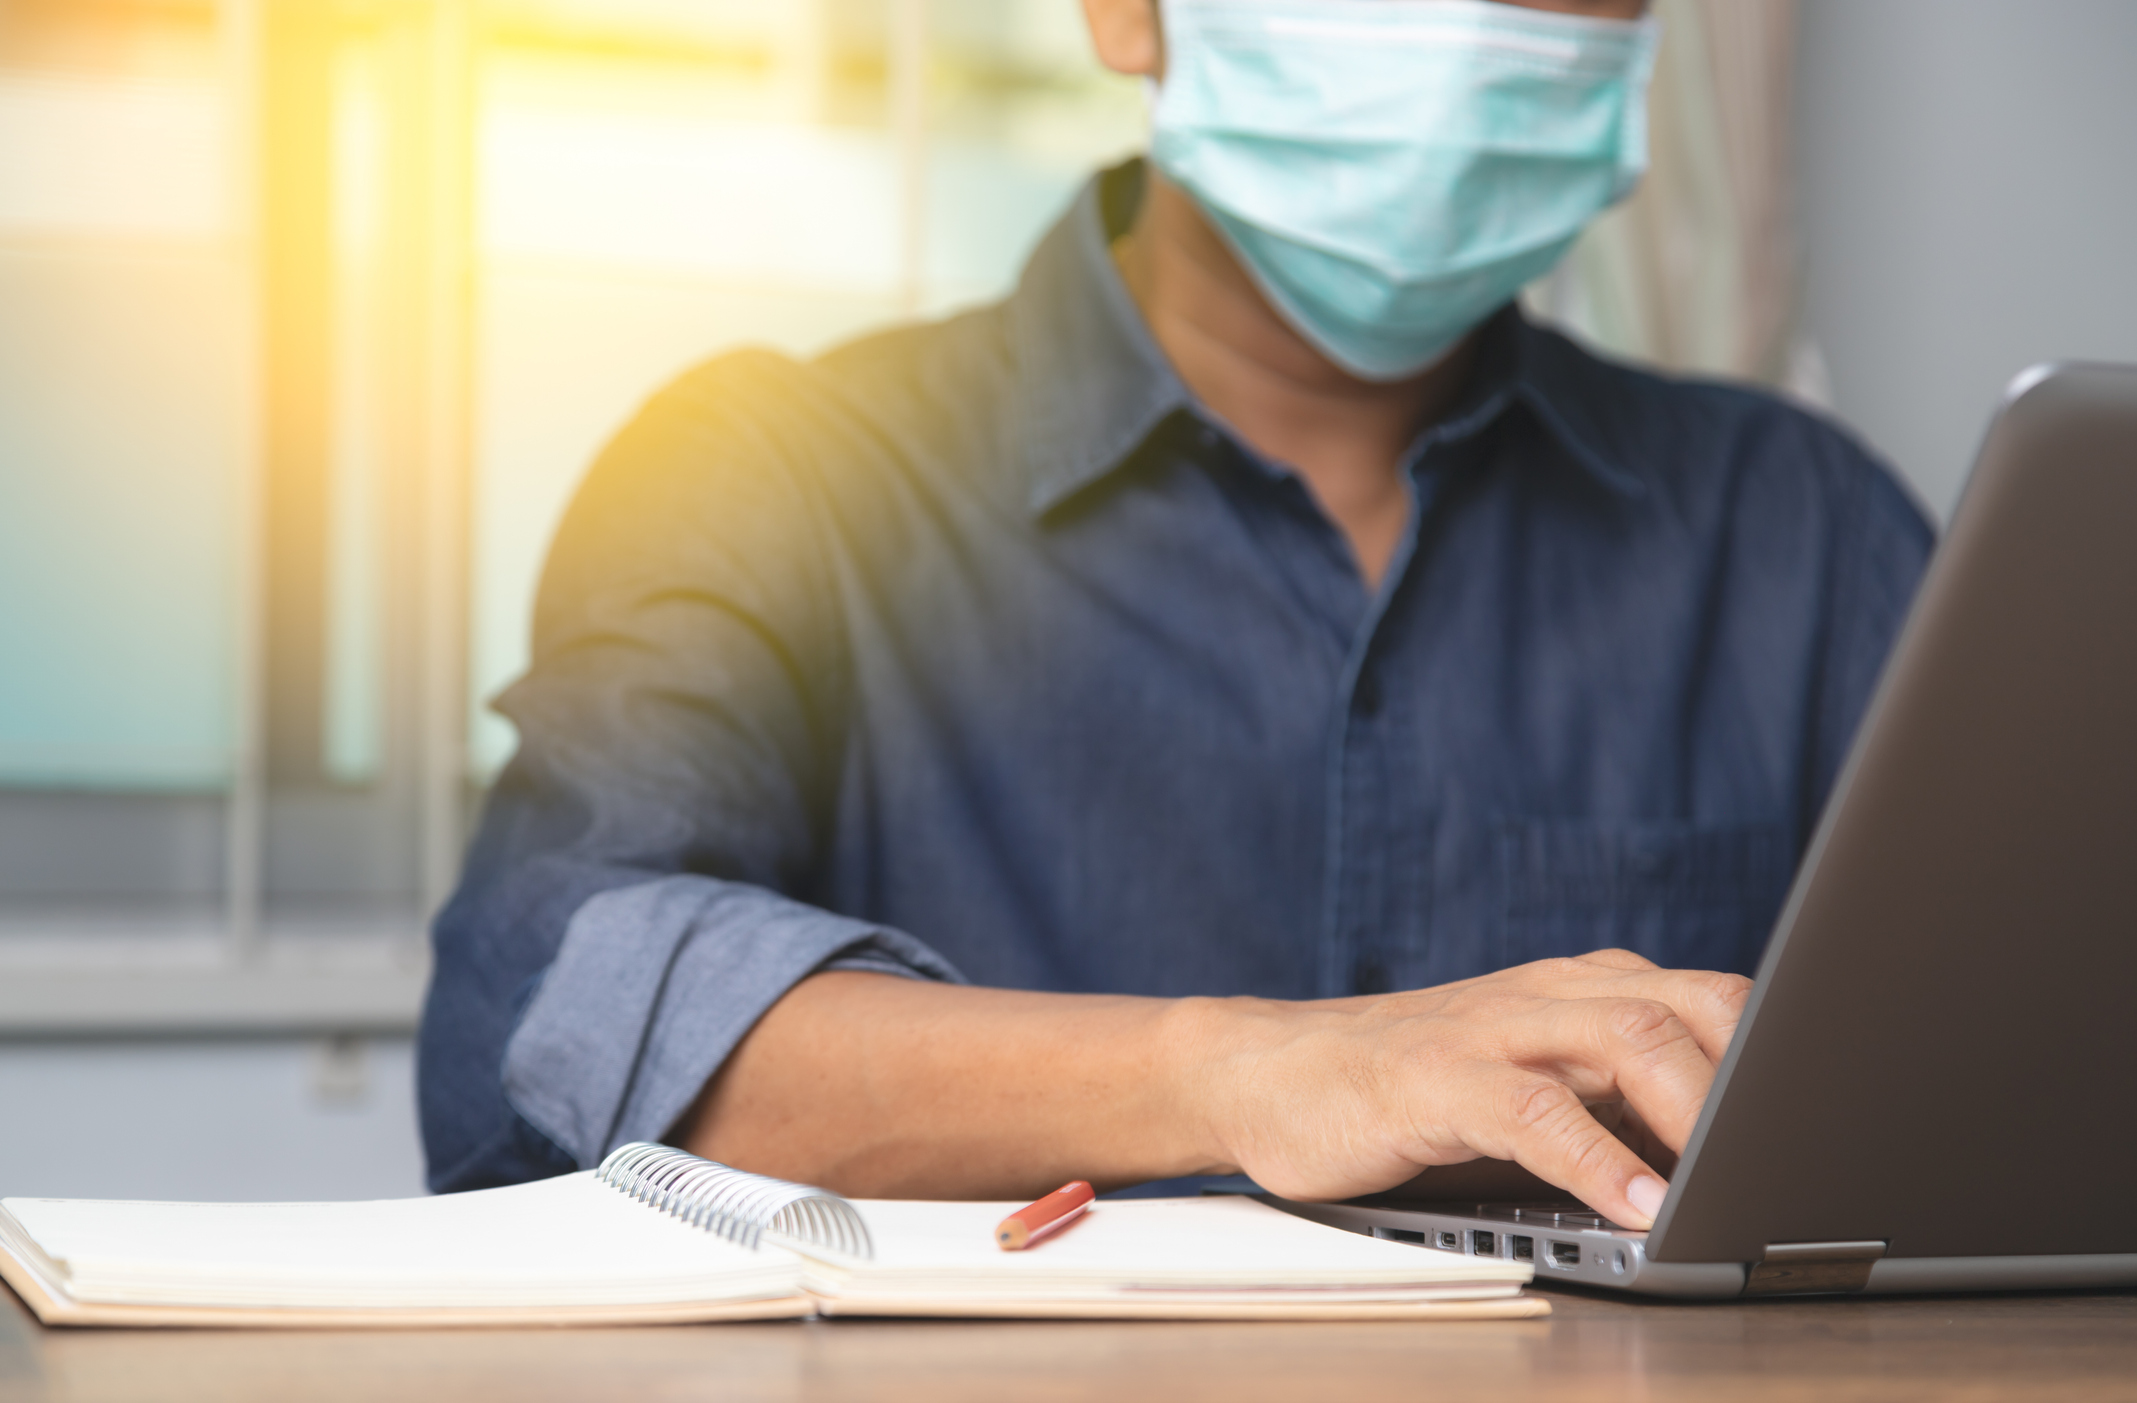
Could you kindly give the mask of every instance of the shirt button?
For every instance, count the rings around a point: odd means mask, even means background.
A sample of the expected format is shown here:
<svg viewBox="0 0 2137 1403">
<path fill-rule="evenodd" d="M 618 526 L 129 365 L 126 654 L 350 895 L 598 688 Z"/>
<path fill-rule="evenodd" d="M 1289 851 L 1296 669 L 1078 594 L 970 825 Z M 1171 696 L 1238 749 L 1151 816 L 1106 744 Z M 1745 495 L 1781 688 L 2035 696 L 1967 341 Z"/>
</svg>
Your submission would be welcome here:
<svg viewBox="0 0 2137 1403">
<path fill-rule="evenodd" d="M 1356 681 L 1353 692 L 1353 709 L 1360 718 L 1371 719 L 1379 714 L 1382 703 L 1381 689 L 1371 675 L 1361 675 Z"/>
</svg>

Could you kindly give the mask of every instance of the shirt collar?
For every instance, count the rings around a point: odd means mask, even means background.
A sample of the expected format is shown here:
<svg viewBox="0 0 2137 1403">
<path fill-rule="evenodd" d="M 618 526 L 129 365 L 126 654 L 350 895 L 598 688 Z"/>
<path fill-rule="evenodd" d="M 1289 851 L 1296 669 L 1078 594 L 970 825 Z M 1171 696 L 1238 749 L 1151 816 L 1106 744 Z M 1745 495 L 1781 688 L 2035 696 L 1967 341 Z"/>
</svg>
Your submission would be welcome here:
<svg viewBox="0 0 2137 1403">
<path fill-rule="evenodd" d="M 1008 308 L 1017 363 L 1017 422 L 1023 445 L 1030 510 L 1039 515 L 1118 467 L 1170 414 L 1193 405 L 1191 396 L 1151 334 L 1111 256 L 1110 237 L 1125 230 L 1140 196 L 1141 162 L 1132 161 L 1099 174 L 1086 184 L 1065 216 L 1045 235 L 1026 267 Z"/>
<path fill-rule="evenodd" d="M 1557 332 L 1530 323 L 1516 303 L 1509 303 L 1478 329 L 1480 343 L 1467 387 L 1451 411 L 1423 431 L 1406 458 L 1413 463 L 1432 443 L 1465 439 L 1483 431 L 1515 405 L 1523 406 L 1587 475 L 1620 496 L 1634 500 L 1647 494 L 1649 484 L 1620 451 L 1609 413 L 1611 394 L 1597 377 L 1595 360 Z"/>
<path fill-rule="evenodd" d="M 1127 228 L 1141 193 L 1142 162 L 1135 159 L 1094 176 L 1036 248 L 1008 305 L 1009 325 L 1017 366 L 1015 394 L 1028 508 L 1036 517 L 1114 471 L 1169 417 L 1183 409 L 1207 419 L 1151 334 L 1111 256 L 1110 239 Z M 1516 404 L 1523 405 L 1586 473 L 1622 497 L 1644 496 L 1648 485 L 1616 449 L 1607 403 L 1594 379 L 1592 360 L 1556 333 L 1534 326 L 1511 304 L 1486 323 L 1475 369 L 1456 409 L 1423 432 L 1407 458 L 1414 462 L 1430 444 L 1467 438 L 1481 432 Z"/>
</svg>

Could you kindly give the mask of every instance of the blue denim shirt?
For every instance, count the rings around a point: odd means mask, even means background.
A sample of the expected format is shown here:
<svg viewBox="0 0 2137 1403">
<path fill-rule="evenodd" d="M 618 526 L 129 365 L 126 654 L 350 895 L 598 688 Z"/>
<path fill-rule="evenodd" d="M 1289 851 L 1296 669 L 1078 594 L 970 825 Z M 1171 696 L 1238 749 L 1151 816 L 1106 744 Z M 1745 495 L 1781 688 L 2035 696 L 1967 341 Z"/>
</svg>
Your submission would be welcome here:
<svg viewBox="0 0 2137 1403">
<path fill-rule="evenodd" d="M 618 1142 L 662 1137 L 756 1019 L 798 979 L 829 966 L 1033 989 L 1310 998 L 1435 984 L 1542 957 L 1624 945 L 1668 966 L 1751 969 L 1932 546 L 1932 533 L 1893 478 L 1830 424 L 1750 389 L 1669 380 L 1601 360 L 1507 309 L 1487 325 L 1467 391 L 1401 461 L 1413 504 L 1398 555 L 1375 590 L 1295 472 L 1259 456 L 1195 401 L 1153 341 L 1107 255 L 1140 186 L 1133 165 L 1097 179 L 1041 245 L 1006 303 L 857 342 L 808 365 L 753 351 L 712 360 L 661 392 L 601 457 L 559 530 L 539 596 L 531 670 L 499 699 L 522 744 L 491 796 L 458 893 L 441 915 L 420 1051 L 421 1108 L 433 1187 L 463 1189 L 590 1166 Z"/>
</svg>

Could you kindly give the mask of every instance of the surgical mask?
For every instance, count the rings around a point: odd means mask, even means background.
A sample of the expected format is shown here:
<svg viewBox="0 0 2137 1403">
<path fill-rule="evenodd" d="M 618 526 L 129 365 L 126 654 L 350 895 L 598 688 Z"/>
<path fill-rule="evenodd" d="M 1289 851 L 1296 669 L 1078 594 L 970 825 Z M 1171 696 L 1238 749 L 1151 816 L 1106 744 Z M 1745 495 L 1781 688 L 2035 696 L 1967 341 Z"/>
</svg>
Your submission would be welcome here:
<svg viewBox="0 0 2137 1403">
<path fill-rule="evenodd" d="M 1163 0 L 1167 70 L 1153 109 L 1152 161 L 1197 200 L 1277 309 L 1331 360 L 1366 380 L 1397 380 L 1429 366 L 1528 282 L 1551 270 L 1594 216 L 1629 193 L 1646 166 L 1646 90 L 1658 31 L 1653 21 L 1596 20 L 1482 0 Z"/>
</svg>

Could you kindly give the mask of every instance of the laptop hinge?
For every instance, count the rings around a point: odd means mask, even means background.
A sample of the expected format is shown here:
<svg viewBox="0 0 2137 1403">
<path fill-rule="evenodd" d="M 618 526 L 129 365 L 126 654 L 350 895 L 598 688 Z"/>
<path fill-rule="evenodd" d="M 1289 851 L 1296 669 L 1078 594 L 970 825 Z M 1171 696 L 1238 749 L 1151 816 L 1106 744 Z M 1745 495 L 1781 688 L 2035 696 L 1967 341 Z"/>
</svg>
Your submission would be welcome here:
<svg viewBox="0 0 2137 1403">
<path fill-rule="evenodd" d="M 1768 1244 L 1761 1260 L 1750 1267 L 1743 1295 L 1859 1292 L 1867 1285 L 1873 1265 L 1884 1255 L 1888 1243 L 1878 1240 Z"/>
</svg>

